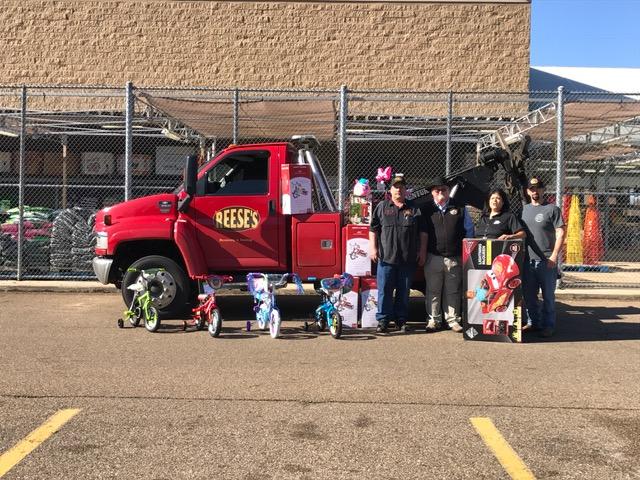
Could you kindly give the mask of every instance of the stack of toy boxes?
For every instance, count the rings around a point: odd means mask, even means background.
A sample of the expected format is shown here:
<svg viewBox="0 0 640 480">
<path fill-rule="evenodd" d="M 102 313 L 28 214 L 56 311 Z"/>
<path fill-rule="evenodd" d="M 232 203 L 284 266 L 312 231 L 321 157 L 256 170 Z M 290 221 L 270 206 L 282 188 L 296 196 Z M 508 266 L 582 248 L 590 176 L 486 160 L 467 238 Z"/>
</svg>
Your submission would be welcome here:
<svg viewBox="0 0 640 480">
<path fill-rule="evenodd" d="M 297 214 L 305 214 L 313 212 L 312 197 L 312 186 L 310 166 L 305 164 L 285 164 L 281 166 L 282 213 L 286 215 Z"/>
</svg>

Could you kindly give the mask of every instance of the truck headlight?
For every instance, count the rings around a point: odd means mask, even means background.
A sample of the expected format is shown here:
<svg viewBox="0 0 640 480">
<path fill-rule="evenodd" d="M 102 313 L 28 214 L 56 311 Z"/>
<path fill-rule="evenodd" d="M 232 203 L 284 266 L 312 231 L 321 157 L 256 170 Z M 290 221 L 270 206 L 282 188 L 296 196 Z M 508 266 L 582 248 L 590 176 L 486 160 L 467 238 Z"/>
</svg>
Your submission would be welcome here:
<svg viewBox="0 0 640 480">
<path fill-rule="evenodd" d="M 105 232 L 97 232 L 96 248 L 99 249 L 107 249 L 108 247 L 108 234 Z"/>
</svg>

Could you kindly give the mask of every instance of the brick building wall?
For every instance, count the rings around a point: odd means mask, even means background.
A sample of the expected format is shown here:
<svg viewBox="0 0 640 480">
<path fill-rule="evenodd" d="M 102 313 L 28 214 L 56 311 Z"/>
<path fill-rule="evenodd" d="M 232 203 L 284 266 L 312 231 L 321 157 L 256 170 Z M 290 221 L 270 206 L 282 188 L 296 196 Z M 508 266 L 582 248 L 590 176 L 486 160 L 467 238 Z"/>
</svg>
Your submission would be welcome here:
<svg viewBox="0 0 640 480">
<path fill-rule="evenodd" d="M 121 85 L 130 80 L 137 85 L 244 87 L 313 87 L 336 88 L 342 83 L 354 88 L 478 91 L 526 91 L 528 86 L 529 64 L 530 4 L 528 0 L 505 0 L 495 3 L 439 1 L 416 3 L 384 2 L 257 2 L 150 0 L 3 0 L 0 12 L 0 84 L 98 84 Z"/>
</svg>

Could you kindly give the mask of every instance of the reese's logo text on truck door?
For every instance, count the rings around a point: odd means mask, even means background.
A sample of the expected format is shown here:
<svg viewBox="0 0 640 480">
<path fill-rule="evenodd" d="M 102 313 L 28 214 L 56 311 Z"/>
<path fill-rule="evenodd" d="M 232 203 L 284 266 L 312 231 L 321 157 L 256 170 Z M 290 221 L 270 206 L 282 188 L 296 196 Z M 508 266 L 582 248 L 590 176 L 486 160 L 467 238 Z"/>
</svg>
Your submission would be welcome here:
<svg viewBox="0 0 640 480">
<path fill-rule="evenodd" d="M 215 212 L 213 219 L 215 228 L 219 229 L 239 231 L 257 228 L 260 222 L 260 215 L 257 211 L 247 207 L 227 207 Z"/>
</svg>

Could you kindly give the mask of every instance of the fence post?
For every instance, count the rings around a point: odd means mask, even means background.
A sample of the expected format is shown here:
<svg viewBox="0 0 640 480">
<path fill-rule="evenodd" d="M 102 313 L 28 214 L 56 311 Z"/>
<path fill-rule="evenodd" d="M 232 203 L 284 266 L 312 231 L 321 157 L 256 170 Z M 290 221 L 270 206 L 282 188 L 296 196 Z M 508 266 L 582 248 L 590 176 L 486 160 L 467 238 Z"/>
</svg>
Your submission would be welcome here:
<svg viewBox="0 0 640 480">
<path fill-rule="evenodd" d="M 235 87 L 233 97 L 233 130 L 232 134 L 233 138 L 232 144 L 238 144 L 239 126 L 239 89 Z"/>
<path fill-rule="evenodd" d="M 563 202 L 564 180 L 563 176 L 564 174 L 564 89 L 563 85 L 558 87 L 557 108 L 556 114 L 557 124 L 557 135 L 556 158 L 556 204 L 562 212 Z M 557 266 L 559 273 L 562 269 L 563 259 L 561 250 L 557 260 Z M 561 279 L 557 283 L 559 287 L 562 283 Z"/>
<path fill-rule="evenodd" d="M 27 87 L 23 84 L 21 92 L 21 115 L 19 153 L 19 191 L 18 206 L 19 210 L 17 257 L 17 275 L 16 279 L 19 281 L 22 279 L 23 269 L 24 215 L 24 200 L 25 160 L 26 124 L 27 102 Z"/>
<path fill-rule="evenodd" d="M 125 148 L 124 171 L 125 182 L 124 189 L 124 200 L 127 201 L 131 199 L 132 179 L 131 167 L 132 163 L 133 137 L 132 129 L 134 108 L 133 85 L 131 81 L 126 83 L 125 96 Z"/>
<path fill-rule="evenodd" d="M 347 139 L 346 131 L 347 125 L 348 97 L 347 98 L 348 91 L 346 85 L 342 85 L 340 89 L 340 98 L 338 144 L 338 201 L 337 203 L 339 212 L 343 210 L 343 200 L 345 184 L 346 168 L 346 161 Z"/>
<path fill-rule="evenodd" d="M 448 103 L 448 109 L 446 131 L 446 175 L 449 176 L 451 169 L 451 150 L 452 128 L 453 106 L 453 94 L 450 90 L 447 101 Z"/>
</svg>

